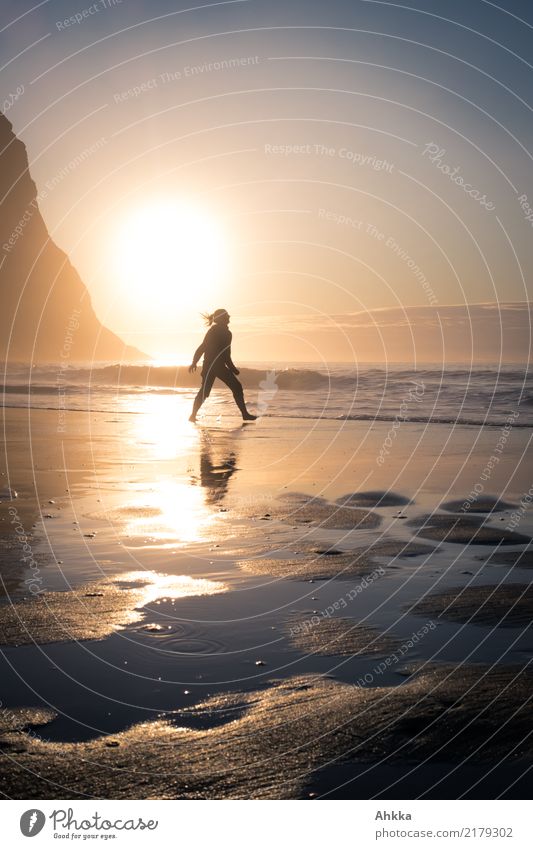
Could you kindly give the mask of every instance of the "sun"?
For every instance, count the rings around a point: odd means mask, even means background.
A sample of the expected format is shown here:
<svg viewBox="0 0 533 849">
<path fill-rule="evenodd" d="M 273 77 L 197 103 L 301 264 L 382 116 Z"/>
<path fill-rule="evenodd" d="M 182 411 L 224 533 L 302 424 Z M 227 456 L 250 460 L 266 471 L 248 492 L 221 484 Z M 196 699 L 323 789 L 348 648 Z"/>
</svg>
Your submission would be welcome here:
<svg viewBox="0 0 533 849">
<path fill-rule="evenodd" d="M 205 308 L 222 289 L 228 266 L 227 240 L 221 225 L 212 212 L 198 205 L 173 199 L 154 199 L 125 213 L 119 220 L 112 248 L 114 275 L 123 295 L 128 301 L 130 308 L 163 314 L 168 310 L 180 309 L 187 311 Z"/>
</svg>

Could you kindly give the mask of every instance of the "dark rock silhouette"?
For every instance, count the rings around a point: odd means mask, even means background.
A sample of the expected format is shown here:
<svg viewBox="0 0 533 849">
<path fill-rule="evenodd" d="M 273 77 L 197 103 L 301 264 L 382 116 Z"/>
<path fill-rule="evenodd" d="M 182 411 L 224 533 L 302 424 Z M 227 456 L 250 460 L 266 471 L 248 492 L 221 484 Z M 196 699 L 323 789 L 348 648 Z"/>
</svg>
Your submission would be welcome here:
<svg viewBox="0 0 533 849">
<path fill-rule="evenodd" d="M 147 358 L 142 352 L 125 344 L 120 338 L 102 325 L 95 313 L 86 287 L 65 253 L 51 239 L 39 209 L 36 186 L 31 177 L 25 145 L 14 134 L 11 123 L 0 112 L 0 281 L 2 304 L 0 315 L 0 360 L 47 362 L 109 360 L 131 361 Z"/>
</svg>

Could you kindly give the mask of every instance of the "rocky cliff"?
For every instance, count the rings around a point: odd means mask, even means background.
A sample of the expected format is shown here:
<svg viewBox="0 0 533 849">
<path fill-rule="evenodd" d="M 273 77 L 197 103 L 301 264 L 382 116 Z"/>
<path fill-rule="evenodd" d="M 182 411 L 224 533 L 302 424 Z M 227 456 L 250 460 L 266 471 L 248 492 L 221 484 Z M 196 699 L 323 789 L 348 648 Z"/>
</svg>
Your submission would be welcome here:
<svg viewBox="0 0 533 849">
<path fill-rule="evenodd" d="M 16 136 L 9 121 L 0 112 L 0 287 L 2 303 L 0 314 L 0 360 L 43 362 L 82 361 L 128 361 L 146 359 L 142 352 L 128 346 L 117 336 L 101 324 L 95 313 L 86 287 L 65 253 L 50 238 L 39 208 L 36 185 L 31 178 L 25 146 Z"/>
</svg>

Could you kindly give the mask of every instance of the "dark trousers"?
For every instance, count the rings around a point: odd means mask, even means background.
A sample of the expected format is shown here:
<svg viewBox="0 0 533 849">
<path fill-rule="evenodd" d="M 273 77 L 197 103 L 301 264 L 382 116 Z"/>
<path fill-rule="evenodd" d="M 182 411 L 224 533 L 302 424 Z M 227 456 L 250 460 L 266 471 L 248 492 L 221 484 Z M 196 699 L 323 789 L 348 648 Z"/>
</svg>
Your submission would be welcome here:
<svg viewBox="0 0 533 849">
<path fill-rule="evenodd" d="M 235 401 L 242 414 L 247 413 L 244 397 L 243 388 L 240 382 L 227 366 L 220 364 L 213 364 L 203 368 L 202 373 L 202 382 L 193 406 L 193 413 L 195 416 L 201 406 L 210 395 L 214 382 L 217 378 L 227 385 L 232 392 Z"/>
</svg>

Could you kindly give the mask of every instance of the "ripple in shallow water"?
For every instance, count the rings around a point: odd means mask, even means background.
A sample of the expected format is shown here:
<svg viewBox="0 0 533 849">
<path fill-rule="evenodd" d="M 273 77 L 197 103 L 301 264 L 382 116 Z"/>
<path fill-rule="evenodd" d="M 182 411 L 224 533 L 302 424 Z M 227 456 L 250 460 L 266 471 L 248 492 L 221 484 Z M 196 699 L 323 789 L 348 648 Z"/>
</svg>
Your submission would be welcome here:
<svg viewBox="0 0 533 849">
<path fill-rule="evenodd" d="M 183 656 L 220 654 L 227 651 L 227 645 L 209 635 L 202 629 L 187 624 L 177 623 L 168 624 L 162 623 L 148 623 L 136 629 L 149 637 L 150 645 L 161 651 Z"/>
</svg>

